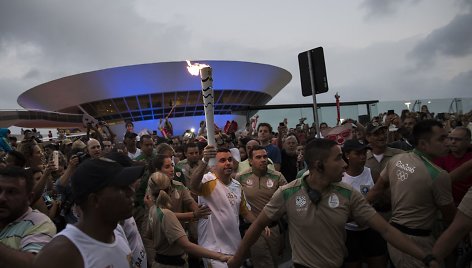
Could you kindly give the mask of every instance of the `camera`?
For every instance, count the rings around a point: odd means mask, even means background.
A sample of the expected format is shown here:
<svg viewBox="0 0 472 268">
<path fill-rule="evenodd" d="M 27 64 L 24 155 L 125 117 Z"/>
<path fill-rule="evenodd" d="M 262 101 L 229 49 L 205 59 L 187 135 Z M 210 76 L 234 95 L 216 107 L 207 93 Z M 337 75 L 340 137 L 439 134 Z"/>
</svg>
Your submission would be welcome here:
<svg viewBox="0 0 472 268">
<path fill-rule="evenodd" d="M 81 163 L 87 159 L 90 158 L 90 155 L 86 153 L 82 152 L 77 152 L 76 155 L 78 157 L 79 161 L 79 163 Z"/>
<path fill-rule="evenodd" d="M 53 204 L 53 200 L 48 194 L 44 194 L 43 197 L 44 202 L 47 208 L 47 209 L 51 209 L 51 208 Z"/>
</svg>

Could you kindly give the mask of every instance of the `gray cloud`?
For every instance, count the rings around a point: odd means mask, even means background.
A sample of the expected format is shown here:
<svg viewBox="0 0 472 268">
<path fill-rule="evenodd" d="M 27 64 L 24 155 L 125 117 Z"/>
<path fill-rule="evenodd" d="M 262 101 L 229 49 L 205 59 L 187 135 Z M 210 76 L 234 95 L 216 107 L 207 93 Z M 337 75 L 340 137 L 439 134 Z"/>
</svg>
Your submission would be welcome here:
<svg viewBox="0 0 472 268">
<path fill-rule="evenodd" d="M 471 97 L 472 95 L 472 70 L 469 70 L 469 71 L 461 73 L 453 78 L 450 82 L 452 90 L 456 92 L 457 93 L 452 96 L 467 96 Z"/>
<path fill-rule="evenodd" d="M 425 39 L 418 43 L 412 51 L 408 55 L 415 59 L 420 66 L 428 66 L 432 64 L 439 55 L 457 57 L 462 57 L 472 53 L 472 12 L 456 16 L 450 23 L 430 33 Z"/>
<path fill-rule="evenodd" d="M 470 81 L 470 72 L 466 72 L 449 81 L 444 76 L 446 67 L 437 65 L 430 68 L 427 72 L 408 61 L 405 55 L 420 41 L 418 37 L 352 48 L 347 40 L 343 44 L 340 38 L 333 41 L 324 35 L 317 35 L 317 27 L 312 27 L 306 37 L 300 38 L 295 35 L 283 36 L 284 31 L 296 29 L 302 24 L 284 22 L 281 27 L 270 19 L 254 24 L 241 22 L 241 31 L 236 32 L 237 27 L 227 29 L 230 25 L 220 19 L 208 22 L 215 30 L 214 35 L 199 36 L 201 29 L 180 18 L 185 12 L 169 16 L 171 21 L 158 22 L 144 18 L 135 11 L 134 1 L 123 0 L 105 1 L 74 1 L 45 0 L 41 1 L 8 1 L 8 5 L 0 3 L 0 67 L 7 67 L 16 70 L 11 77 L 0 77 L 0 89 L 2 93 L 0 108 L 17 108 L 16 99 L 20 93 L 39 84 L 68 75 L 110 67 L 151 62 L 174 61 L 188 59 L 211 59 L 251 61 L 275 65 L 286 69 L 293 74 L 292 82 L 272 100 L 271 104 L 311 102 L 311 97 L 301 97 L 297 54 L 312 47 L 317 43 L 324 43 L 330 92 L 318 96 L 320 102 L 333 102 L 335 92 L 339 91 L 343 101 L 352 101 L 370 99 L 395 100 L 428 96 L 439 98 L 455 96 L 460 97 L 471 96 L 463 85 Z M 394 18 L 394 13 L 408 4 L 412 5 L 421 0 L 377 1 L 365 0 L 362 5 L 371 16 L 384 14 Z M 13 59 L 7 62 L 3 52 L 18 50 Z M 158 4 L 161 9 L 156 11 L 156 15 L 176 12 L 166 10 L 163 4 Z M 259 18 L 261 10 L 266 11 L 264 6 L 250 12 Z M 236 20 L 241 15 L 237 12 L 228 17 Z M 33 47 L 33 51 L 17 49 L 22 47 Z M 218 10 L 214 13 L 227 15 L 226 11 Z M 254 27 L 260 31 L 255 33 L 249 27 Z M 287 21 L 296 19 L 287 15 Z M 345 35 L 342 31 L 336 35 Z"/>
<path fill-rule="evenodd" d="M 405 2 L 415 4 L 422 0 L 364 0 L 360 6 L 367 10 L 367 18 L 377 18 L 396 13 L 400 6 L 404 4 Z"/>
<path fill-rule="evenodd" d="M 28 71 L 23 77 L 23 79 L 31 79 L 38 78 L 40 75 L 40 71 L 37 69 L 32 69 Z"/>
<path fill-rule="evenodd" d="M 416 37 L 393 42 L 378 43 L 364 48 L 355 49 L 340 47 L 325 47 L 325 56 L 328 80 L 330 91 L 317 96 L 319 102 L 335 102 L 334 93 L 339 92 L 342 101 L 375 100 L 380 100 L 384 101 L 420 99 L 426 96 L 433 98 L 472 97 L 472 71 L 464 72 L 451 79 L 446 78 L 442 74 L 446 73 L 450 66 L 444 65 L 434 66 L 427 70 L 416 65 L 409 64 L 406 53 L 411 50 L 420 39 Z M 293 76 L 292 82 L 272 100 L 270 104 L 289 103 L 312 103 L 312 97 L 301 97 L 300 85 L 297 61 L 295 64 L 287 66 Z M 279 50 L 278 54 L 288 54 Z"/>
<path fill-rule="evenodd" d="M 119 65 L 131 64 L 126 60 L 132 58 L 138 62 L 152 62 L 159 58 L 175 58 L 176 54 L 182 51 L 189 42 L 190 33 L 186 31 L 184 27 L 177 25 L 170 26 L 148 21 L 142 18 L 134 11 L 133 2 L 117 0 L 111 4 L 107 1 L 95 1 L 85 4 L 73 1 L 61 1 L 48 0 L 44 1 L 11 1 L 8 6 L 0 11 L 0 25 L 1 39 L 7 38 L 12 39 L 19 43 L 29 42 L 38 46 L 45 57 L 43 64 L 49 64 L 53 66 L 61 66 L 65 72 L 88 71 L 89 66 L 96 66 L 101 68 Z"/>
</svg>

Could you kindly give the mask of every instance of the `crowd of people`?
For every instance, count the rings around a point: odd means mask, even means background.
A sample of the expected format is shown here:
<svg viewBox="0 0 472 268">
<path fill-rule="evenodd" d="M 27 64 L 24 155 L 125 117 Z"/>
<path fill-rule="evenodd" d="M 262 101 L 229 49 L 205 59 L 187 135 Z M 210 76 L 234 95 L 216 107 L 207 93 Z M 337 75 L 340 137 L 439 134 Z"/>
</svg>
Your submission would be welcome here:
<svg viewBox="0 0 472 268">
<path fill-rule="evenodd" d="M 472 229 L 472 180 L 471 113 L 462 115 L 432 114 L 425 107 L 419 112 L 404 111 L 398 116 L 393 110 L 375 117 L 365 124 L 349 119 L 335 126 L 320 123 L 320 134 L 302 118 L 294 128 L 289 128 L 286 118 L 276 128 L 253 117 L 242 131 L 233 127 L 215 130 L 215 146 L 208 145 L 204 123 L 196 136 L 189 131 L 180 136 L 158 137 L 155 132 L 135 130 L 132 122 L 127 122 L 121 139 L 102 121 L 97 126 L 88 125 L 87 137 L 53 139 L 43 142 L 26 129 L 20 142 L 10 137 L 8 129 L 0 129 L 0 267 L 278 267 L 282 255 L 290 255 L 294 267 L 455 267 L 456 263 L 464 265 L 472 248 L 468 234 Z"/>
</svg>

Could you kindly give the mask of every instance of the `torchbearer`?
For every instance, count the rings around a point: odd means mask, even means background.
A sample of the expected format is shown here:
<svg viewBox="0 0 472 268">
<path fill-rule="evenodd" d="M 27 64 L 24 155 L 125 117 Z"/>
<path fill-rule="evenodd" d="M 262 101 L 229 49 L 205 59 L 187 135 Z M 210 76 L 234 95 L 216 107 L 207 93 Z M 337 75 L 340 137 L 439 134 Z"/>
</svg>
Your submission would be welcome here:
<svg viewBox="0 0 472 268">
<path fill-rule="evenodd" d="M 215 138 L 214 117 L 214 99 L 213 86 L 212 69 L 209 65 L 196 63 L 191 65 L 190 61 L 187 61 L 189 73 L 195 76 L 200 75 L 201 80 L 202 92 L 203 99 L 206 124 L 208 145 L 216 146 Z M 214 166 L 216 160 L 212 157 L 209 161 L 209 166 Z"/>
</svg>

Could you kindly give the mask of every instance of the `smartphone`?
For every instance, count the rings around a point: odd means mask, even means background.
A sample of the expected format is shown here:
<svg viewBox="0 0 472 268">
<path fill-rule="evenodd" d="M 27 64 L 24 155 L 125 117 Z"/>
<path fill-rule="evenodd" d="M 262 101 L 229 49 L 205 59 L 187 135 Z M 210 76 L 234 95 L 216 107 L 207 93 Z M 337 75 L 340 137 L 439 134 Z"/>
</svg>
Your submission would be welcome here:
<svg viewBox="0 0 472 268">
<path fill-rule="evenodd" d="M 57 170 L 59 167 L 59 153 L 56 149 L 54 152 L 53 150 L 53 158 L 54 164 Z"/>
<path fill-rule="evenodd" d="M 394 114 L 395 113 L 394 110 L 388 110 L 387 115 Z"/>
</svg>

